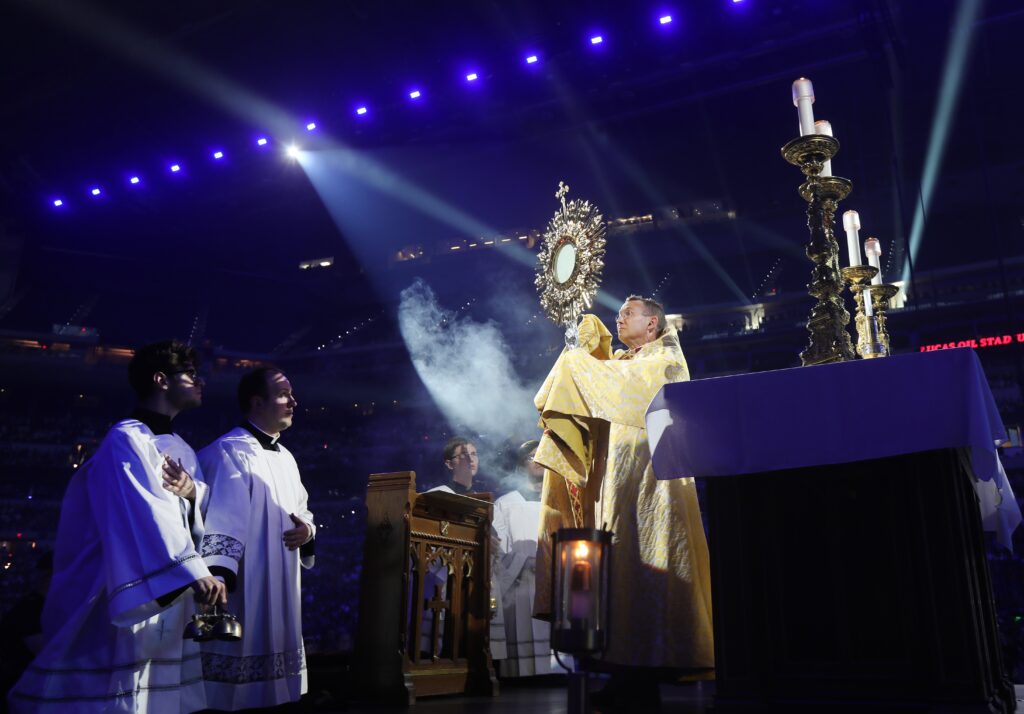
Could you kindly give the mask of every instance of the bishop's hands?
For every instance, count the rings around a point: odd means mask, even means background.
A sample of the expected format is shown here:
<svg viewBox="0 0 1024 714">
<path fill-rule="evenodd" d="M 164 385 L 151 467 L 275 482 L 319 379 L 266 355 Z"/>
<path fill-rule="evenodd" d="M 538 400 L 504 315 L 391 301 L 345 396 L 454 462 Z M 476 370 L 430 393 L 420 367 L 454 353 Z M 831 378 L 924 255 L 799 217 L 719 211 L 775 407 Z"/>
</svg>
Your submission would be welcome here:
<svg viewBox="0 0 1024 714">
<path fill-rule="evenodd" d="M 286 530 L 283 534 L 283 540 L 286 546 L 290 550 L 296 550 L 312 538 L 312 532 L 308 524 L 299 519 L 295 514 L 288 514 L 296 528 Z"/>
<path fill-rule="evenodd" d="M 578 346 L 597 359 L 609 359 L 611 355 L 611 333 L 595 315 L 587 313 L 583 315 L 577 328 L 578 334 Z"/>
<path fill-rule="evenodd" d="M 176 461 L 166 454 L 162 468 L 163 472 L 163 487 L 175 495 L 194 502 L 196 494 L 196 488 L 195 481 L 183 466 L 180 459 Z"/>
</svg>

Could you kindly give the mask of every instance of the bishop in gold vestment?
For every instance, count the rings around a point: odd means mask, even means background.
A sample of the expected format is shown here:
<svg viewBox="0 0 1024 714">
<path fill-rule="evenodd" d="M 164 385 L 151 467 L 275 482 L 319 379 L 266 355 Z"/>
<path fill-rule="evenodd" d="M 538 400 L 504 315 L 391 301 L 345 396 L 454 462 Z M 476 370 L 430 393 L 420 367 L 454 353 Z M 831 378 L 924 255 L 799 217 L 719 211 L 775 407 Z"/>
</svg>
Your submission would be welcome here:
<svg viewBox="0 0 1024 714">
<path fill-rule="evenodd" d="M 627 299 L 616 322 L 620 339 L 631 349 L 611 353 L 611 334 L 594 315 L 585 315 L 579 327 L 579 348 L 564 350 L 535 398 L 545 432 L 534 460 L 546 467 L 537 560 L 536 616 L 550 618 L 551 534 L 561 527 L 602 527 L 613 532 L 610 613 L 610 644 L 603 661 L 616 665 L 694 670 L 714 667 L 709 557 L 693 478 L 658 481 L 653 472 L 645 422 L 646 409 L 662 385 L 689 379 L 688 369 L 675 330 L 665 324 L 663 311 L 657 303 L 633 297 Z"/>
</svg>

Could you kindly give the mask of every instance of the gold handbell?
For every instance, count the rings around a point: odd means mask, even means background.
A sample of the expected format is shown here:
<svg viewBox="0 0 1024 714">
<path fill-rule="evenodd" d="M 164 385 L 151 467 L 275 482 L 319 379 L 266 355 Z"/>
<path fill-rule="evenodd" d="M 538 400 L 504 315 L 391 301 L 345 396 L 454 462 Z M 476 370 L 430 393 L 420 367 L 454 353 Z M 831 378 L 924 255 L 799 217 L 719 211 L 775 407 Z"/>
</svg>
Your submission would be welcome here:
<svg viewBox="0 0 1024 714">
<path fill-rule="evenodd" d="M 216 624 L 213 625 L 212 632 L 213 637 L 222 641 L 239 641 L 242 637 L 242 628 L 241 624 L 235 615 L 226 611 L 217 614 L 215 607 L 215 613 L 214 617 L 217 618 Z"/>
<path fill-rule="evenodd" d="M 226 610 L 221 610 L 219 606 L 214 606 L 211 612 L 203 614 L 195 614 L 187 625 L 183 634 L 184 638 L 191 639 L 197 642 L 209 641 L 215 639 L 223 641 L 239 641 L 242 637 L 242 627 L 237 617 Z"/>
<path fill-rule="evenodd" d="M 183 638 L 193 640 L 198 642 L 210 639 L 210 626 L 206 621 L 204 616 L 199 614 L 194 614 L 190 622 L 187 624 L 183 634 Z"/>
</svg>

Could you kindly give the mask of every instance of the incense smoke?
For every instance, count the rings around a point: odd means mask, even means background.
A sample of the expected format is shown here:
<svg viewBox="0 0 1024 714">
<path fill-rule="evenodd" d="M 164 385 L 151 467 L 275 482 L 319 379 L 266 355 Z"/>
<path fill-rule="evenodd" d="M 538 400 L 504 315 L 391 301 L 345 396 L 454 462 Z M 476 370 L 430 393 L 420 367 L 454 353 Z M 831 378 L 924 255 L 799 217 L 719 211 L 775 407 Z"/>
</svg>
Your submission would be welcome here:
<svg viewBox="0 0 1024 714">
<path fill-rule="evenodd" d="M 513 351 L 506 342 L 497 324 L 492 321 L 481 323 L 442 308 L 428 285 L 418 279 L 402 292 L 398 312 L 399 327 L 417 373 L 451 426 L 477 441 L 481 462 L 481 472 L 491 476 L 504 488 L 514 488 L 523 477 L 513 473 L 514 465 L 500 458 L 496 448 L 511 439 L 517 443 L 539 436 L 538 415 L 532 401 L 540 383 L 528 383 L 517 374 L 513 361 Z"/>
</svg>

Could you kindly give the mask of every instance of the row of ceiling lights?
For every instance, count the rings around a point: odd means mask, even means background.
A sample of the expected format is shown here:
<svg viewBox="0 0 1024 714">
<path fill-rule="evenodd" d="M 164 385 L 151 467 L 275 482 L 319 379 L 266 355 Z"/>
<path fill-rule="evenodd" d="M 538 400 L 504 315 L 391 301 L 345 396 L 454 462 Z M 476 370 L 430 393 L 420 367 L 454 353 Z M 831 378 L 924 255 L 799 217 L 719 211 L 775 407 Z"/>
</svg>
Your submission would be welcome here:
<svg viewBox="0 0 1024 714">
<path fill-rule="evenodd" d="M 104 188 L 99 185 L 89 185 L 86 193 L 94 199 L 101 199 L 104 195 Z M 49 200 L 54 209 L 63 209 L 69 204 L 64 196 L 51 196 Z M 604 34 L 593 34 L 587 39 L 592 47 L 600 47 L 605 44 Z M 657 19 L 658 25 L 664 28 L 672 25 L 674 21 L 671 14 L 660 14 Z M 409 100 L 416 102 L 424 98 L 424 90 L 420 88 L 412 88 L 408 93 Z M 540 55 L 532 51 L 524 57 L 524 64 L 532 66 L 540 63 Z M 475 83 L 481 80 L 480 70 L 471 70 L 465 76 L 465 82 Z M 181 174 L 183 169 L 181 162 L 173 162 L 167 165 L 167 171 L 172 174 Z M 137 187 L 142 186 L 142 177 L 134 173 L 128 176 L 127 181 L 130 186 Z M 366 117 L 370 111 L 368 105 L 360 103 L 353 111 L 359 117 Z M 223 161 L 227 156 L 221 148 L 211 152 L 211 156 L 214 161 Z M 268 147 L 270 140 L 267 136 L 259 136 L 254 140 L 258 148 Z M 292 145 L 286 147 L 286 154 L 292 158 L 297 158 L 299 150 L 296 146 Z M 314 132 L 318 128 L 315 121 L 309 120 L 305 125 L 306 132 Z M 745 0 L 728 0 L 732 4 L 740 4 Z"/>
</svg>

